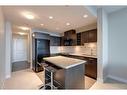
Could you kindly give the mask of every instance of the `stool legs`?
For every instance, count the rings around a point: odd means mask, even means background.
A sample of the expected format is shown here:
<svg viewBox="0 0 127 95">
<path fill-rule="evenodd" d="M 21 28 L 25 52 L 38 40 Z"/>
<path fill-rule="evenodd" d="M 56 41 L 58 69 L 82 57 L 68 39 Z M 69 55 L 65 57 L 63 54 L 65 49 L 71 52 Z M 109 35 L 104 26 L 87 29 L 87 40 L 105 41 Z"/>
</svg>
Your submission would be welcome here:
<svg viewBox="0 0 127 95">
<path fill-rule="evenodd" d="M 53 89 L 53 72 L 51 72 L 51 89 Z"/>
</svg>

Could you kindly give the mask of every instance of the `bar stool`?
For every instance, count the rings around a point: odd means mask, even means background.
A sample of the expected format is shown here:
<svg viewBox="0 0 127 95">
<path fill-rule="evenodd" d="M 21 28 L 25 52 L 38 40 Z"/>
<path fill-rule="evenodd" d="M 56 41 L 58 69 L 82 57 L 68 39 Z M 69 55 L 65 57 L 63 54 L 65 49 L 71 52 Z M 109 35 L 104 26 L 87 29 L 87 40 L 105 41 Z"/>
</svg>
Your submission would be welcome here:
<svg viewBox="0 0 127 95">
<path fill-rule="evenodd" d="M 53 76 L 56 71 L 56 69 L 55 68 L 51 66 L 48 66 L 44 68 L 45 72 L 45 80 L 46 82 L 46 77 L 49 76 L 49 80 L 51 80 L 47 83 L 45 83 L 45 89 L 57 89 L 57 87 L 55 87 L 53 83 L 54 81 L 54 77 Z M 50 75 L 48 75 L 49 72 Z M 47 72 L 48 72 L 48 73 L 47 74 Z"/>
<path fill-rule="evenodd" d="M 44 83 L 39 89 L 45 89 L 45 68 L 48 67 L 48 64 L 44 63 L 41 63 L 40 66 L 42 66 L 44 69 L 44 76 L 43 78 L 44 80 L 43 79 Z"/>
</svg>

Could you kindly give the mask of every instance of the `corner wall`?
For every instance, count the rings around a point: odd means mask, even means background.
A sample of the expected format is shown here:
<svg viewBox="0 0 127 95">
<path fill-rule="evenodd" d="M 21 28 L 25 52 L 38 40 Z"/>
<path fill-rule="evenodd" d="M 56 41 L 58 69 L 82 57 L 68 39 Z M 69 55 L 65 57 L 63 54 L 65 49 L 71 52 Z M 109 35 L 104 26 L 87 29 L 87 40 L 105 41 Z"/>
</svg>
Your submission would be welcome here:
<svg viewBox="0 0 127 95">
<path fill-rule="evenodd" d="M 4 20 L 3 13 L 1 7 L 0 8 L 0 90 L 3 86 L 3 85 L 5 77 L 5 35 L 4 24 Z"/>
<path fill-rule="evenodd" d="M 104 9 L 100 8 L 99 7 L 97 12 L 98 14 L 97 18 L 98 16 L 97 25 L 98 23 L 97 27 L 98 31 L 97 35 L 98 33 L 97 38 L 98 36 L 97 43 L 97 51 L 98 65 L 98 70 L 97 68 L 98 72 L 97 76 L 98 78 L 97 80 L 101 82 L 105 82 L 103 81 L 107 78 L 108 74 L 108 15 Z"/>
<path fill-rule="evenodd" d="M 12 63 L 12 54 L 11 56 L 12 50 L 12 30 L 11 23 L 9 21 L 5 21 L 5 41 L 6 39 L 5 45 L 6 43 L 5 50 L 5 76 L 6 78 L 10 78 L 11 77 Z"/>
<path fill-rule="evenodd" d="M 127 8 L 114 12 L 110 14 L 109 15 L 109 77 L 113 78 L 120 81 L 127 83 Z"/>
</svg>

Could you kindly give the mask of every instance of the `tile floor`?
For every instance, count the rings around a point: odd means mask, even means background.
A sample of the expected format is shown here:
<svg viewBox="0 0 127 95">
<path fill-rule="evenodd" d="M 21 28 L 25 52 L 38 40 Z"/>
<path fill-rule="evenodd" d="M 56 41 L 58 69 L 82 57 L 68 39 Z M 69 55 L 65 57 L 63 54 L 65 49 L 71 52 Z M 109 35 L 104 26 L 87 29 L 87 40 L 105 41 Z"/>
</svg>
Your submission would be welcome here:
<svg viewBox="0 0 127 95">
<path fill-rule="evenodd" d="M 29 69 L 25 69 L 27 70 L 23 70 L 17 71 L 12 73 L 12 77 L 6 80 L 4 84 L 4 89 L 38 89 L 40 86 L 41 84 L 42 86 L 42 82 L 36 74 L 31 70 Z"/>
<path fill-rule="evenodd" d="M 34 73 L 31 69 L 27 69 L 25 70 L 17 71 L 12 73 L 12 77 L 6 80 L 5 82 L 4 89 L 38 89 L 42 84 L 43 77 L 41 76 L 43 76 L 43 72 L 37 73 L 38 74 Z M 85 76 L 86 82 L 86 89 L 94 90 L 97 89 L 111 89 L 109 90 L 113 89 L 117 90 L 115 89 L 127 89 L 127 84 L 117 83 L 110 83 L 111 81 L 109 83 L 105 83 L 95 82 L 95 80 L 90 79 L 92 78 L 86 77 Z M 92 88 L 91 85 L 91 84 L 93 84 Z M 109 81 L 109 80 L 110 79 L 106 80 Z"/>
<path fill-rule="evenodd" d="M 127 89 L 127 84 L 124 84 L 120 83 L 122 84 L 118 83 L 103 83 L 97 82 L 89 89 L 92 90 L 121 90 L 125 89 L 123 90 Z"/>
<path fill-rule="evenodd" d="M 85 78 L 85 89 L 89 89 L 91 86 L 92 88 L 92 86 L 96 81 L 96 80 L 86 76 L 84 76 Z M 36 73 L 37 75 L 40 79 L 41 81 L 42 79 L 42 83 L 44 81 L 43 76 L 44 78 L 44 73 L 42 72 L 38 72 L 40 73 Z"/>
</svg>

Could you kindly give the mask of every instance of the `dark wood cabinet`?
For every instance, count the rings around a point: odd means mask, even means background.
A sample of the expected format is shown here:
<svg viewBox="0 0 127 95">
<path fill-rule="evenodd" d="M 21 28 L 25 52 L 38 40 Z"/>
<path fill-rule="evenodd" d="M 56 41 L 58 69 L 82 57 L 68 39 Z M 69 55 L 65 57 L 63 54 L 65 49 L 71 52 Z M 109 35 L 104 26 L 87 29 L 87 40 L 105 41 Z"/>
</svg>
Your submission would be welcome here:
<svg viewBox="0 0 127 95">
<path fill-rule="evenodd" d="M 95 30 L 90 30 L 88 34 L 88 42 L 97 42 L 97 29 L 93 29 Z"/>
<path fill-rule="evenodd" d="M 64 46 L 64 36 L 63 36 L 61 37 L 60 38 L 60 46 Z"/>
<path fill-rule="evenodd" d="M 81 45 L 81 33 L 77 33 L 77 45 Z"/>
<path fill-rule="evenodd" d="M 64 35 L 65 36 L 61 37 L 61 45 L 64 46 L 71 46 L 80 45 L 84 45 L 84 43 L 97 42 L 97 29 L 93 29 L 91 30 L 90 30 L 79 33 L 77 33 L 77 35 L 75 30 L 71 30 L 64 32 Z"/>
<path fill-rule="evenodd" d="M 95 58 L 87 58 L 86 61 L 87 59 L 87 63 L 85 65 L 85 75 L 86 75 L 95 79 L 97 79 L 97 59 Z"/>
<path fill-rule="evenodd" d="M 84 45 L 84 43 L 88 43 L 88 37 L 89 31 L 85 31 L 87 32 L 82 32 L 81 35 L 81 45 Z"/>
<path fill-rule="evenodd" d="M 62 37 L 63 39 L 62 38 L 63 42 L 63 45 L 66 46 L 75 46 L 77 44 L 77 40 L 76 31 L 74 30 L 71 30 L 64 32 L 64 36 Z"/>
<path fill-rule="evenodd" d="M 81 45 L 84 45 L 84 43 L 97 42 L 97 29 L 92 29 L 94 30 L 90 30 L 82 32 L 81 33 Z"/>
<path fill-rule="evenodd" d="M 54 36 L 50 36 L 50 46 L 60 46 L 60 37 Z"/>
<path fill-rule="evenodd" d="M 85 75 L 92 78 L 97 79 L 97 58 L 86 57 L 73 55 L 63 55 L 61 56 L 66 56 L 67 57 L 79 59 L 87 61 L 86 62 L 84 66 L 85 66 L 84 76 Z"/>
</svg>

